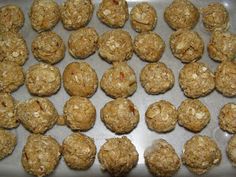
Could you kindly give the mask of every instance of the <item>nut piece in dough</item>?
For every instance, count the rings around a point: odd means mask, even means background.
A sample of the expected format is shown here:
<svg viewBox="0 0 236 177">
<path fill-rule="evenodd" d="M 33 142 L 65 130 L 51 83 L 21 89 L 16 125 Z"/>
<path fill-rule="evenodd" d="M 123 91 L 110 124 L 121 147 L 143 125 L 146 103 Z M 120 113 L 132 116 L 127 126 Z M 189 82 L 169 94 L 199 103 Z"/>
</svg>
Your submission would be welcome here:
<svg viewBox="0 0 236 177">
<path fill-rule="evenodd" d="M 163 54 L 165 49 L 165 44 L 162 38 L 157 34 L 153 32 L 145 32 L 137 35 L 134 40 L 134 50 L 137 55 L 138 56 L 143 60 L 149 62 L 155 62 L 159 61 Z"/>
<path fill-rule="evenodd" d="M 132 39 L 129 33 L 126 31 L 120 29 L 116 29 L 114 30 L 108 31 L 102 34 L 99 39 L 99 53 L 102 58 L 109 63 L 115 62 L 119 62 L 131 59 L 133 52 L 133 48 Z"/>
<path fill-rule="evenodd" d="M 140 78 L 141 84 L 145 90 L 148 94 L 159 94 L 164 93 L 172 88 L 174 85 L 175 80 L 174 75 L 171 69 L 167 67 L 164 63 L 160 62 L 156 62 L 158 63 L 151 63 L 146 65 L 141 71 Z"/>
<path fill-rule="evenodd" d="M 198 22 L 199 18 L 200 15 L 198 10 L 197 7 L 188 0 L 173 0 L 173 1 L 165 10 L 164 14 L 164 18 L 167 23 L 171 28 L 175 30 L 182 29 L 193 29 Z"/>
<path fill-rule="evenodd" d="M 57 121 L 58 117 L 58 113 L 53 104 L 49 99 L 45 98 L 35 97 L 36 98 L 31 98 L 18 104 L 16 107 L 17 115 L 17 117 L 24 127 L 33 133 L 39 133 L 43 134 L 44 133 L 51 128 L 52 128 Z"/>
<path fill-rule="evenodd" d="M 70 168 L 78 170 L 86 170 L 90 168 L 93 164 L 95 159 L 96 153 L 96 147 L 94 143 L 94 140 L 91 138 L 78 132 L 77 133 L 73 133 L 66 138 L 65 139 L 63 142 L 62 146 L 63 152 L 63 156 L 66 163 Z"/>
<path fill-rule="evenodd" d="M 136 165 L 138 161 L 138 153 L 135 147 L 129 139 L 125 136 L 124 136 L 120 138 L 114 138 L 108 139 L 105 141 L 107 142 L 102 145 L 98 155 L 99 162 L 101 163 L 101 169 L 110 173 L 112 176 L 117 177 L 124 176 L 130 172 Z"/>
<path fill-rule="evenodd" d="M 61 79 L 60 70 L 56 67 L 48 64 L 42 63 L 38 63 L 40 64 L 37 64 L 30 66 L 26 74 L 26 86 L 29 92 L 34 95 L 41 96 L 49 96 L 55 94 L 59 89 L 61 85 Z"/>
<path fill-rule="evenodd" d="M 72 96 L 90 97 L 96 92 L 98 85 L 98 78 L 96 73 L 94 69 L 88 64 L 84 62 L 73 62 L 69 64 L 68 64 L 65 69 L 63 75 L 63 81 L 64 87 L 68 94 Z"/>
<path fill-rule="evenodd" d="M 54 171 L 59 162 L 61 154 L 61 147 L 59 144 L 53 137 L 44 135 L 36 134 L 30 134 L 32 135 L 28 136 L 27 141 L 23 149 L 22 153 L 21 162 L 23 167 L 27 173 L 34 175 L 38 177 L 44 177 L 44 176 L 48 175 Z"/>
<path fill-rule="evenodd" d="M 184 92 L 184 94 L 188 97 L 192 98 L 196 98 L 207 95 L 213 91 L 215 87 L 215 84 L 214 75 L 210 70 L 204 63 L 198 62 L 194 62 L 184 65 L 184 66 L 180 71 L 179 78 L 179 82 L 180 86 Z"/>
<path fill-rule="evenodd" d="M 236 167 L 236 135 L 233 135 L 228 142 L 227 146 L 227 150 L 226 150 L 228 158 L 229 158 L 233 166 Z"/>
<path fill-rule="evenodd" d="M 88 130 L 92 128 L 95 122 L 96 116 L 96 110 L 94 106 L 91 101 L 87 98 L 85 98 L 77 96 L 73 96 L 65 103 L 64 108 L 64 113 L 65 123 L 73 130 L 87 131 Z"/>
<path fill-rule="evenodd" d="M 133 69 L 126 63 L 113 63 L 115 64 L 104 73 L 100 82 L 101 87 L 105 92 L 107 95 L 113 98 L 123 97 L 127 97 L 132 95 L 136 90 L 137 89 L 137 85 L 135 73 Z"/>
<path fill-rule="evenodd" d="M 84 27 L 86 28 L 81 28 L 78 30 L 71 33 L 69 38 L 68 43 L 69 52 L 73 57 L 78 58 L 86 58 L 96 52 L 96 51 L 98 47 L 98 38 L 99 38 L 98 34 L 95 29 L 96 28 L 88 27 Z"/>
<path fill-rule="evenodd" d="M 180 159 L 175 151 L 175 150 L 166 140 L 162 139 L 158 139 L 153 142 L 152 146 L 148 147 L 145 151 L 144 153 L 145 163 L 147 166 L 149 170 L 154 176 L 169 177 L 174 175 L 179 169 L 181 165 Z"/>
<path fill-rule="evenodd" d="M 61 19 L 64 26 L 64 28 L 68 29 L 69 30 L 75 30 L 85 26 L 88 24 L 92 17 L 94 9 L 94 6 L 91 0 L 66 0 L 61 7 Z"/>
<path fill-rule="evenodd" d="M 146 2 L 141 2 L 143 3 L 138 3 L 137 5 L 133 7 L 130 13 L 130 19 L 132 27 L 136 32 L 143 32 L 152 31 L 155 27 L 157 23 L 157 14 L 155 8 L 150 4 Z"/>
<path fill-rule="evenodd" d="M 214 140 L 207 136 L 199 135 L 195 135 L 185 143 L 184 148 L 183 146 L 182 162 L 190 171 L 196 174 L 201 175 L 205 173 L 209 170 L 214 166 L 219 164 L 221 160 L 221 152 L 219 148 Z"/>
<path fill-rule="evenodd" d="M 139 113 L 136 107 L 129 99 L 123 98 L 118 98 L 116 99 L 111 101 L 105 104 L 105 106 L 101 109 L 100 113 L 101 119 L 104 123 L 108 129 L 109 129 L 117 134 L 122 134 L 131 132 L 137 125 L 139 121 Z"/>
<path fill-rule="evenodd" d="M 103 23 L 109 26 L 114 28 L 123 27 L 125 23 L 128 19 L 129 15 L 128 10 L 128 5 L 126 0 L 102 0 L 100 4 L 99 5 L 97 13 L 98 19 Z"/>
<path fill-rule="evenodd" d="M 0 160 L 1 160 L 6 157 L 10 155 L 14 150 L 15 146 L 16 146 L 17 142 L 16 136 L 9 131 L 5 130 L 0 128 Z"/>
</svg>

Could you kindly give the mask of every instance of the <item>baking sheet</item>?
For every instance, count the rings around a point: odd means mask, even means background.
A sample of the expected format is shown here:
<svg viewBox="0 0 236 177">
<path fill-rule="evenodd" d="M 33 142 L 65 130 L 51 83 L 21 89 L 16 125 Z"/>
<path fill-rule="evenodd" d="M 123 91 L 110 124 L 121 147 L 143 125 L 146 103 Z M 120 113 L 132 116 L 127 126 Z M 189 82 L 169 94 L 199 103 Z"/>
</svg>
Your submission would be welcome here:
<svg viewBox="0 0 236 177">
<path fill-rule="evenodd" d="M 128 176 L 151 176 L 144 163 L 143 153 L 146 147 L 150 146 L 154 139 L 163 138 L 172 144 L 179 156 L 181 155 L 182 147 L 186 141 L 191 138 L 194 134 L 177 125 L 174 131 L 165 134 L 161 134 L 150 131 L 146 125 L 144 117 L 147 106 L 156 101 L 163 99 L 169 101 L 178 107 L 182 101 L 186 98 L 180 88 L 178 82 L 178 74 L 183 65 L 180 61 L 174 58 L 170 51 L 168 41 L 169 36 L 173 32 L 164 21 L 163 16 L 164 9 L 172 0 L 149 0 L 150 3 L 155 6 L 158 16 L 158 21 L 157 26 L 154 31 L 161 35 L 167 46 L 164 54 L 160 61 L 164 62 L 173 70 L 175 77 L 175 86 L 169 91 L 164 94 L 153 96 L 146 94 L 144 90 L 140 85 L 139 76 L 141 70 L 147 63 L 143 62 L 134 54 L 132 58 L 128 63 L 135 71 L 138 84 L 138 88 L 134 95 L 130 98 L 138 108 L 140 115 L 140 121 L 138 125 L 127 137 L 131 139 L 133 143 L 136 147 L 139 154 L 139 158 L 138 165 L 130 172 Z M 215 167 L 203 176 L 223 177 L 221 176 L 236 177 L 236 168 L 233 168 L 227 158 L 225 152 L 226 144 L 231 135 L 220 130 L 218 126 L 218 114 L 221 107 L 228 102 L 236 102 L 236 98 L 228 98 L 224 97 L 216 91 L 209 95 L 200 99 L 208 108 L 211 114 L 211 120 L 209 124 L 200 134 L 207 135 L 214 138 L 217 142 L 222 152 L 222 160 L 220 165 Z M 0 177 L 25 177 L 30 176 L 25 172 L 21 165 L 21 153 L 29 132 L 20 125 L 17 129 L 11 130 L 16 133 L 18 141 L 16 148 L 12 155 L 0 161 Z M 94 138 L 98 151 L 107 138 L 118 137 L 106 128 L 100 119 L 99 113 L 104 104 L 111 100 L 103 91 L 99 88 L 95 94 L 91 99 L 96 108 L 97 113 L 97 117 L 95 125 L 92 129 L 83 133 Z M 31 48 L 31 43 L 37 34 L 31 27 L 29 20 L 28 14 L 32 1 L 30 0 L 0 0 L 0 6 L 8 4 L 15 4 L 19 6 L 23 9 L 25 17 L 25 24 L 21 31 L 26 41 L 30 51 L 29 58 L 24 67 L 25 71 L 32 65 L 38 62 L 32 55 Z M 95 162 L 89 170 L 85 171 L 75 171 L 68 168 L 62 158 L 59 165 L 51 176 L 57 177 L 92 176 L 109 176 L 109 174 L 101 172 L 97 156 Z M 95 69 L 100 80 L 104 71 L 112 66 L 100 59 L 97 53 L 84 60 L 90 64 Z M 201 61 L 209 65 L 214 72 L 218 63 L 217 63 L 208 58 L 206 47 L 210 36 L 204 29 L 200 20 L 195 29 L 204 38 L 205 46 L 205 51 Z M 65 101 L 69 99 L 69 95 L 67 94 L 62 86 L 59 92 L 49 98 L 55 105 L 59 113 L 62 114 Z M 236 0 L 222 0 L 219 2 L 223 3 L 230 13 L 230 22 L 231 24 L 230 31 L 235 33 L 236 29 L 236 14 Z M 73 132 L 65 126 L 55 126 L 45 134 L 52 135 L 61 143 L 65 137 Z M 96 28 L 99 34 L 112 29 L 102 24 L 97 18 L 96 15 L 99 0 L 95 0 L 95 9 L 92 20 L 88 25 Z M 13 93 L 14 98 L 20 101 L 27 99 L 31 97 L 25 86 Z M 53 30 L 59 34 L 63 39 L 66 45 L 71 31 L 65 30 L 60 22 Z M 62 74 L 65 66 L 75 60 L 69 54 L 67 49 L 64 60 L 57 64 Z M 195 176 L 182 165 L 176 176 Z M 205 6 L 213 0 L 191 0 L 197 7 L 201 7 Z M 131 33 L 133 39 L 137 33 L 131 28 L 129 20 L 123 28 Z M 129 8 L 129 12 L 136 3 L 141 2 L 141 0 L 128 0 Z M 63 0 L 56 1 L 61 4 Z"/>
</svg>

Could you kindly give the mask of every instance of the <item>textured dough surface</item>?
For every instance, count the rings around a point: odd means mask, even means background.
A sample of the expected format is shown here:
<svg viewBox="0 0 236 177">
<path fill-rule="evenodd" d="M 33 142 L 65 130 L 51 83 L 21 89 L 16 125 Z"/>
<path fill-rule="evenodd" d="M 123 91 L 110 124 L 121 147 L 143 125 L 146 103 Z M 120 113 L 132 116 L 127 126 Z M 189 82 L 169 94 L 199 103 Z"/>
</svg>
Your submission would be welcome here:
<svg viewBox="0 0 236 177">
<path fill-rule="evenodd" d="M 5 130 L 0 128 L 0 160 L 1 160 L 6 157 L 10 155 L 14 150 L 15 146 L 16 146 L 17 142 L 16 136 L 9 131 Z"/>
</svg>

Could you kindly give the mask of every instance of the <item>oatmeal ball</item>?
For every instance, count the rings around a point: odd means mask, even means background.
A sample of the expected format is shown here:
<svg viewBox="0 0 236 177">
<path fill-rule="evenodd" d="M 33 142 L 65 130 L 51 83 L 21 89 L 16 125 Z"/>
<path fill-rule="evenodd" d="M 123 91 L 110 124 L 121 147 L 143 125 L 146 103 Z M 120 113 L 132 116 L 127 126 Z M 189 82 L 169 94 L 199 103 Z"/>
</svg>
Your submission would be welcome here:
<svg viewBox="0 0 236 177">
<path fill-rule="evenodd" d="M 4 62 L 0 62 L 0 92 L 10 93 L 16 91 L 20 86 L 24 84 L 24 75 L 23 68 L 15 63 L 8 61 L 2 61 Z"/>
<path fill-rule="evenodd" d="M 18 6 L 14 5 L 7 5 L 0 7 L 0 33 L 10 31 L 15 32 L 19 32 L 19 30 L 23 27 L 25 19 L 24 20 L 24 15 L 22 11 Z"/>
<path fill-rule="evenodd" d="M 179 79 L 179 83 L 181 88 L 186 96 L 192 98 L 197 98 L 203 96 L 205 96 L 213 91 L 215 87 L 215 84 L 214 75 L 210 70 L 204 63 L 198 62 L 195 62 L 184 65 L 184 67 L 180 70 Z"/>
<path fill-rule="evenodd" d="M 89 99 L 77 96 L 73 96 L 65 103 L 64 108 L 64 113 L 65 123 L 73 130 L 77 130 L 84 131 L 88 130 L 92 128 L 95 122 L 96 116 L 96 110 L 94 106 L 90 100 Z"/>
<path fill-rule="evenodd" d="M 69 64 L 68 64 L 65 69 L 63 75 L 63 84 L 65 89 L 69 95 L 73 96 L 90 97 L 96 92 L 98 85 L 98 78 L 96 73 L 94 69 L 88 64 L 84 62 L 73 62 Z"/>
<path fill-rule="evenodd" d="M 107 95 L 113 98 L 123 97 L 127 97 L 132 95 L 136 90 L 137 89 L 137 85 L 135 73 L 133 69 L 126 63 L 116 63 L 104 73 L 100 82 L 101 87 Z"/>
<path fill-rule="evenodd" d="M 108 172 L 113 176 L 115 177 L 124 176 L 130 172 L 136 165 L 138 161 L 138 153 L 135 147 L 129 139 L 125 136 L 124 136 L 120 138 L 111 138 L 106 140 L 106 143 L 103 144 L 98 154 L 98 158 L 101 165 L 101 169 Z"/>
<path fill-rule="evenodd" d="M 174 75 L 171 69 L 167 67 L 164 63 L 160 62 L 156 62 L 158 63 L 151 63 L 146 65 L 141 71 L 140 78 L 141 84 L 145 90 L 148 94 L 159 94 L 164 93 L 173 87 L 175 79 L 174 80 Z"/>
<path fill-rule="evenodd" d="M 206 173 L 211 168 L 214 166 L 219 164 L 221 160 L 221 152 L 219 148 L 214 140 L 207 136 L 200 135 L 196 135 L 186 142 L 183 148 L 182 161 L 183 164 L 192 172 L 199 175 Z"/>
<path fill-rule="evenodd" d="M 158 139 L 153 142 L 152 146 L 148 147 L 145 151 L 144 153 L 145 163 L 147 166 L 150 172 L 155 176 L 159 176 L 166 177 L 173 176 L 179 169 L 181 165 L 180 159 L 175 151 L 175 150 L 166 140 L 162 139 Z"/>
<path fill-rule="evenodd" d="M 215 75 L 216 89 L 220 92 L 225 96 L 229 97 L 233 97 L 236 96 L 236 61 L 231 61 L 233 62 L 227 61 L 225 62 L 223 62 L 219 65 L 218 66 L 216 70 Z"/>
<path fill-rule="evenodd" d="M 227 146 L 227 150 L 226 150 L 228 158 L 229 158 L 232 164 L 232 165 L 236 167 L 236 135 L 233 135 L 228 142 Z"/>
<path fill-rule="evenodd" d="M 26 86 L 29 92 L 34 95 L 41 96 L 49 96 L 55 94 L 59 89 L 61 85 L 61 78 L 60 71 L 57 67 L 47 64 L 43 63 L 39 63 L 29 67 L 28 71 L 26 73 Z"/>
<path fill-rule="evenodd" d="M 219 125 L 221 129 L 230 133 L 236 133 L 236 104 L 234 103 L 229 103 L 225 105 L 224 104 L 223 108 L 221 108 L 219 116 Z"/>
<path fill-rule="evenodd" d="M 20 33 L 8 32 L 2 32 L 4 33 L 0 33 L 0 62 L 3 61 L 10 61 L 15 63 L 19 65 L 23 65 L 25 63 L 28 58 L 28 49 L 25 41 L 23 37 Z"/>
<path fill-rule="evenodd" d="M 17 140 L 15 135 L 9 131 L 5 130 L 0 128 L 0 160 L 8 156 L 13 152 L 15 147 L 17 143 Z"/>
<path fill-rule="evenodd" d="M 85 27 L 71 33 L 68 42 L 69 52 L 73 57 L 78 58 L 86 58 L 96 52 L 96 51 L 98 47 L 98 38 L 99 38 L 98 34 L 95 29 L 96 28 L 89 27 Z"/>
<path fill-rule="evenodd" d="M 150 4 L 146 2 L 141 2 L 143 3 L 138 3 L 137 5 L 133 7 L 130 13 L 131 19 L 130 18 L 132 28 L 137 32 L 143 32 L 152 31 L 155 27 L 157 23 L 157 14 L 155 8 Z"/>
<path fill-rule="evenodd" d="M 164 18 L 167 23 L 171 28 L 175 30 L 182 29 L 193 29 L 198 22 L 199 18 L 200 15 L 198 10 L 197 7 L 188 0 L 173 0 L 173 1 L 165 10 L 164 14 Z"/>
<path fill-rule="evenodd" d="M 136 107 L 132 102 L 131 100 L 124 98 L 118 98 L 116 99 L 111 101 L 105 104 L 105 106 L 101 109 L 100 114 L 102 122 L 103 121 L 107 128 L 114 132 L 118 134 L 122 134 L 131 132 L 137 125 L 139 121 L 139 113 Z"/>
<path fill-rule="evenodd" d="M 43 32 L 41 33 L 33 40 L 32 45 L 32 52 L 35 58 L 36 58 L 40 61 L 50 64 L 54 64 L 57 63 L 63 59 L 65 54 L 65 49 L 66 51 L 65 45 L 62 39 L 59 35 L 54 32 L 50 31 L 46 31 L 48 32 Z"/>
<path fill-rule="evenodd" d="M 91 19 L 93 14 L 94 8 L 94 6 L 91 0 L 66 0 L 61 7 L 61 19 L 64 26 L 64 28 L 68 29 L 69 30 L 73 30 L 78 29 L 87 25 Z"/>
<path fill-rule="evenodd" d="M 129 15 L 128 10 L 128 5 L 126 0 L 102 0 L 100 4 L 99 5 L 97 13 L 98 19 L 103 23 L 109 26 L 110 27 L 116 28 L 123 27 L 125 23 L 128 19 Z"/>
<path fill-rule="evenodd" d="M 48 175 L 54 171 L 59 162 L 61 154 L 61 147 L 59 144 L 53 137 L 45 135 L 36 134 L 32 134 L 28 136 L 27 141 L 24 147 L 22 152 L 21 161 L 22 165 L 26 172 L 35 176 L 42 177 Z"/>
<path fill-rule="evenodd" d="M 143 60 L 149 62 L 155 62 L 159 61 L 163 54 L 165 49 L 165 44 L 162 38 L 157 34 L 153 32 L 145 32 L 137 35 L 134 40 L 134 50 L 137 55 L 138 56 Z"/>
<path fill-rule="evenodd" d="M 126 31 L 120 29 L 116 29 L 114 30 L 108 31 L 104 33 L 100 36 L 98 46 L 99 44 L 99 53 L 102 58 L 109 63 L 115 62 L 119 62 L 131 59 L 133 52 L 133 48 L 132 39 L 129 33 Z"/>
<path fill-rule="evenodd" d="M 96 147 L 94 143 L 94 140 L 91 138 L 78 132 L 77 133 L 73 133 L 66 138 L 65 139 L 63 142 L 62 146 L 63 152 L 63 156 L 66 163 L 70 168 L 80 170 L 86 170 L 91 167 L 94 162 L 96 154 Z"/>
<path fill-rule="evenodd" d="M 32 27 L 32 28 L 38 32 L 49 30 L 53 28 L 59 22 L 60 18 L 60 10 L 59 6 L 56 2 L 55 0 L 34 0 L 30 9 L 29 15 Z"/>
<path fill-rule="evenodd" d="M 17 105 L 16 109 L 17 113 L 17 117 L 23 126 L 28 130 L 33 133 L 39 133 L 43 134 L 44 133 L 51 128 L 52 128 L 57 121 L 58 117 L 58 113 L 53 104 L 50 100 L 46 98 L 34 97 L 22 102 Z"/>
</svg>

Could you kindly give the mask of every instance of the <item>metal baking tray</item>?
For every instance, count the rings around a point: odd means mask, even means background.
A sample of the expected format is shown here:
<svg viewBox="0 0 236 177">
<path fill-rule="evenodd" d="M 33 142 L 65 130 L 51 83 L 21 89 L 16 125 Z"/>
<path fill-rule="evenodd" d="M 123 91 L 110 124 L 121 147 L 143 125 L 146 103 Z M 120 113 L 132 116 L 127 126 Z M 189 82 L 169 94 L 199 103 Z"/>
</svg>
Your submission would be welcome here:
<svg viewBox="0 0 236 177">
<path fill-rule="evenodd" d="M 148 105 L 158 100 L 164 99 L 169 101 L 178 107 L 182 101 L 186 98 L 180 88 L 178 82 L 178 74 L 183 65 L 180 61 L 174 58 L 169 48 L 169 35 L 173 32 L 165 22 L 163 18 L 164 9 L 172 0 L 145 0 L 150 2 L 156 8 L 158 16 L 158 22 L 155 30 L 164 40 L 167 46 L 164 54 L 160 61 L 164 62 L 169 67 L 173 70 L 175 77 L 175 86 L 169 91 L 164 94 L 154 96 L 146 94 L 144 90 L 140 85 L 139 76 L 141 70 L 147 63 L 143 62 L 134 54 L 132 58 L 128 63 L 135 71 L 137 77 L 138 87 L 134 95 L 130 98 L 138 108 L 140 115 L 140 121 L 137 127 L 131 133 L 126 135 L 130 139 L 136 147 L 139 154 L 139 158 L 138 165 L 130 172 L 128 176 L 151 176 L 145 165 L 143 155 L 145 149 L 150 146 L 153 140 L 163 138 L 172 144 L 179 156 L 181 156 L 183 146 L 186 141 L 194 135 L 194 134 L 177 125 L 174 131 L 165 134 L 161 134 L 150 131 L 146 125 L 144 115 Z M 225 154 L 226 144 L 231 135 L 220 130 L 218 126 L 218 114 L 221 107 L 228 102 L 236 102 L 236 98 L 227 98 L 223 96 L 216 91 L 209 95 L 200 99 L 208 108 L 211 114 L 211 120 L 209 124 L 200 134 L 207 135 L 216 140 L 222 152 L 222 160 L 219 166 L 215 167 L 203 176 L 210 177 L 210 176 L 219 177 L 227 176 L 228 177 L 236 177 L 236 168 L 232 167 Z M 20 125 L 17 129 L 11 130 L 17 134 L 18 143 L 12 155 L 0 161 L 0 177 L 23 177 L 31 176 L 26 173 L 22 167 L 21 162 L 21 153 L 29 132 Z M 95 126 L 90 130 L 84 133 L 94 138 L 98 151 L 106 139 L 117 136 L 106 128 L 100 119 L 99 113 L 101 108 L 111 99 L 99 88 L 91 100 L 96 107 L 97 115 Z M 37 34 L 31 27 L 29 20 L 28 14 L 32 1 L 30 0 L 0 0 L 0 6 L 8 4 L 15 4 L 23 9 L 25 17 L 25 24 L 21 31 L 26 41 L 30 51 L 28 60 L 24 66 L 25 72 L 31 64 L 39 62 L 32 56 L 31 49 L 31 43 Z M 106 173 L 103 173 L 100 169 L 100 165 L 96 156 L 95 162 L 89 170 L 85 171 L 77 171 L 69 169 L 62 158 L 59 165 L 51 176 L 57 177 L 92 176 L 110 176 Z M 206 46 L 209 40 L 210 34 L 204 30 L 201 19 L 195 29 L 203 37 L 205 44 L 205 51 L 201 61 L 205 63 L 214 71 L 218 64 L 209 58 L 207 53 Z M 101 79 L 102 75 L 111 65 L 100 59 L 97 53 L 84 60 L 90 64 L 96 71 L 99 79 Z M 230 32 L 236 32 L 236 0 L 220 0 L 228 10 L 230 14 Z M 65 102 L 69 97 L 62 86 L 59 92 L 49 98 L 55 105 L 59 113 L 62 114 L 63 107 Z M 65 137 L 72 133 L 68 127 L 56 125 L 45 134 L 51 135 L 57 139 L 61 144 Z M 96 28 L 99 34 L 112 29 L 99 22 L 96 16 L 99 0 L 94 0 L 95 5 L 95 9 L 92 20 L 88 25 Z M 20 89 L 13 93 L 14 98 L 20 101 L 27 99 L 31 97 L 24 85 Z M 66 45 L 71 31 L 65 30 L 60 22 L 53 30 L 59 34 L 63 39 Z M 64 59 L 56 65 L 62 73 L 66 65 L 76 60 L 69 55 L 68 49 Z M 188 171 L 186 167 L 182 165 L 176 176 L 195 176 Z M 201 7 L 205 6 L 213 0 L 191 0 L 197 7 Z M 129 20 L 125 25 L 124 29 L 131 33 L 133 39 L 137 33 L 132 29 Z M 128 0 L 129 10 L 136 4 L 142 0 Z M 60 5 L 63 0 L 57 0 Z"/>
</svg>

